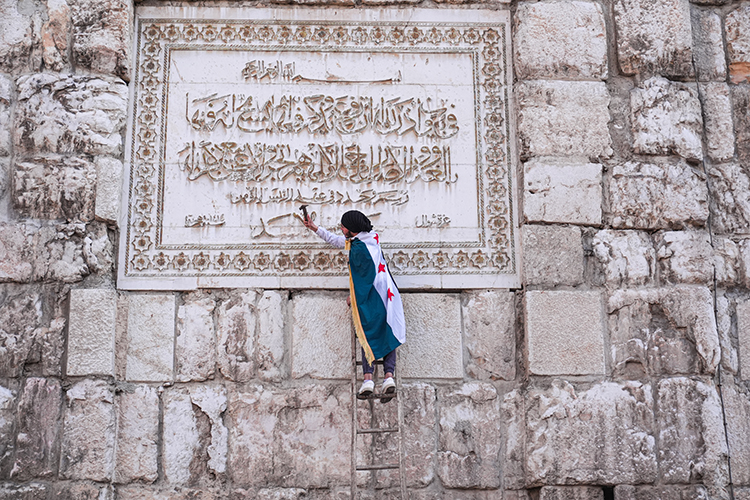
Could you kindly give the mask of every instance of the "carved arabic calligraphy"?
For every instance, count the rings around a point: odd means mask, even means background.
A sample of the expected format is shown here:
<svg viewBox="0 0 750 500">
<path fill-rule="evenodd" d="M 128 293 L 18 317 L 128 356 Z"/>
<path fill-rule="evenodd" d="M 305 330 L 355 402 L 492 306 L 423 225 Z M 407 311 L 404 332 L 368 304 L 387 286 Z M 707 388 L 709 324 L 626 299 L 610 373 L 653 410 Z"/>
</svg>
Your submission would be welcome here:
<svg viewBox="0 0 750 500">
<path fill-rule="evenodd" d="M 234 204 L 240 203 L 262 205 L 272 203 L 298 203 L 324 205 L 359 204 L 368 205 L 374 205 L 378 203 L 386 203 L 397 206 L 407 203 L 409 199 L 409 194 L 407 190 L 382 190 L 368 189 L 356 191 L 354 197 L 349 191 L 329 190 L 313 188 L 310 193 L 304 193 L 298 188 L 266 188 L 265 187 L 247 187 L 244 191 L 234 191 L 229 194 L 230 201 Z"/>
<path fill-rule="evenodd" d="M 220 226 L 225 224 L 225 214 L 220 214 L 218 215 L 197 215 L 199 216 L 187 215 L 185 218 L 185 227 L 205 226 L 212 225 L 216 226 Z"/>
<path fill-rule="evenodd" d="M 443 214 L 433 214 L 429 215 L 423 214 L 416 218 L 415 226 L 419 228 L 424 228 L 433 227 L 437 228 L 446 227 L 450 224 L 451 220 L 447 215 Z"/>
<path fill-rule="evenodd" d="M 403 78 L 400 70 L 395 77 L 374 80 L 353 80 L 330 75 L 325 79 L 320 79 L 305 77 L 299 74 L 295 74 L 295 66 L 294 62 L 285 64 L 281 61 L 276 61 L 268 62 L 261 60 L 252 60 L 246 64 L 242 71 L 242 75 L 246 81 L 260 82 L 267 78 L 270 81 L 274 81 L 280 78 L 285 81 L 293 82 L 338 83 L 370 83 L 391 84 L 400 83 Z"/>
</svg>

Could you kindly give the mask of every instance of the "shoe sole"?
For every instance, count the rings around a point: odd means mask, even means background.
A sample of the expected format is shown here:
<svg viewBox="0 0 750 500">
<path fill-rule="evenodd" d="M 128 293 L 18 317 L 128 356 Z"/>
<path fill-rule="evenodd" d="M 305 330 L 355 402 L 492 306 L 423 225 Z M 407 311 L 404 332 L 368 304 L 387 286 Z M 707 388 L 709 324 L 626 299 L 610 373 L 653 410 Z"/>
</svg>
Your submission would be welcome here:
<svg viewBox="0 0 750 500">
<path fill-rule="evenodd" d="M 373 391 L 365 391 L 358 393 L 357 396 L 358 399 L 367 399 L 371 397 L 373 393 Z"/>
<path fill-rule="evenodd" d="M 385 396 L 380 398 L 380 402 L 383 403 L 387 403 L 392 400 L 395 396 L 395 392 L 396 388 L 393 386 L 386 388 Z M 389 396 L 391 397 L 386 397 Z"/>
</svg>

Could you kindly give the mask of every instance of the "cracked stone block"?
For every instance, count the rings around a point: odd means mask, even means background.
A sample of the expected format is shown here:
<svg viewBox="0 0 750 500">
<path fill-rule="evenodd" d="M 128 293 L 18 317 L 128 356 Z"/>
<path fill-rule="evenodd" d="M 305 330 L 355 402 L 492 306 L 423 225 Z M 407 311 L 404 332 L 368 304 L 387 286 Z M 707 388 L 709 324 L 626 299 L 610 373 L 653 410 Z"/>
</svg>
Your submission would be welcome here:
<svg viewBox="0 0 750 500">
<path fill-rule="evenodd" d="M 505 394 L 501 406 L 501 418 L 506 424 L 505 436 L 506 435 L 502 468 L 503 474 L 503 486 L 507 489 L 517 489 L 524 488 L 526 483 L 525 463 L 526 441 L 526 413 L 524 395 L 521 391 L 515 389 Z"/>
<path fill-rule="evenodd" d="M 16 154 L 35 155 L 42 153 L 109 155 L 116 157 L 122 154 L 122 130 L 126 123 L 128 92 L 126 85 L 120 80 L 101 77 L 41 73 L 19 77 L 17 81 L 18 101 L 15 111 L 15 140 Z"/>
<path fill-rule="evenodd" d="M 523 225 L 522 230 L 522 236 L 524 252 L 524 280 L 527 285 L 576 285 L 583 282 L 584 259 L 581 235 L 581 229 L 576 226 L 557 226 Z"/>
<path fill-rule="evenodd" d="M 205 292 L 195 292 L 184 295 L 184 303 L 178 307 L 176 327 L 175 360 L 176 379 L 183 382 L 194 381 L 203 381 L 213 377 L 215 372 L 216 358 L 216 344 L 214 320 L 212 313 L 217 305 L 212 294 Z"/>
<path fill-rule="evenodd" d="M 712 220 L 712 229 L 718 234 L 750 233 L 750 176 L 745 168 L 735 162 L 719 165 L 711 165 L 708 170 L 709 179 L 710 209 Z"/>
<path fill-rule="evenodd" d="M 429 384 L 419 383 L 403 384 L 402 389 L 404 429 L 404 450 L 405 454 L 404 469 L 406 475 L 408 487 L 426 487 L 434 480 L 435 474 L 433 462 L 437 453 L 437 444 L 435 438 L 435 428 L 437 416 L 436 389 Z"/>
<path fill-rule="evenodd" d="M 519 3 L 515 16 L 515 35 L 514 40 L 515 70 L 519 79 L 607 79 L 607 56 L 605 20 L 601 6 L 596 3 L 585 1 L 564 2 L 560 1 L 534 3 Z"/>
<path fill-rule="evenodd" d="M 741 284 L 742 280 L 740 274 L 741 259 L 740 248 L 735 242 L 726 237 L 715 235 L 713 239 L 714 265 L 714 278 L 717 284 L 721 286 L 730 287 Z"/>
<path fill-rule="evenodd" d="M 608 305 L 610 340 L 613 369 L 617 375 L 630 378 L 650 376 L 690 374 L 713 374 L 721 358 L 719 339 L 716 325 L 712 294 L 708 288 L 682 285 L 672 287 L 641 290 L 618 290 L 610 297 Z"/>
<path fill-rule="evenodd" d="M 625 74 L 661 74 L 672 77 L 689 78 L 694 76 L 692 44 L 693 44 L 690 11 L 690 3 L 686 0 L 666 0 L 656 2 L 652 0 L 615 0 L 614 5 L 614 19 L 617 36 L 617 56 L 620 67 Z"/>
<path fill-rule="evenodd" d="M 735 311 L 735 303 L 728 298 L 726 292 L 719 289 L 716 293 L 716 321 L 721 354 L 721 366 L 728 372 L 735 376 L 738 374 L 739 366 L 738 350 L 733 341 L 733 337 L 736 337 L 733 327 L 733 319 Z"/>
<path fill-rule="evenodd" d="M 740 373 L 742 380 L 750 380 L 750 300 L 739 300 L 736 305 L 737 327 L 739 350 L 739 359 Z"/>
<path fill-rule="evenodd" d="M 321 294 L 308 292 L 295 295 L 292 300 L 292 378 L 308 376 L 315 378 L 350 378 L 352 369 L 351 354 L 352 321 L 350 308 L 346 304 L 347 293 Z"/>
<path fill-rule="evenodd" d="M 592 291 L 527 291 L 525 299 L 526 332 L 529 372 L 536 375 L 562 375 L 605 374 L 603 305 L 601 293 Z"/>
<path fill-rule="evenodd" d="M 668 484 L 682 484 L 698 481 L 707 486 L 725 486 L 728 480 L 726 458 L 727 450 L 723 427 L 721 404 L 715 386 L 699 381 L 680 377 L 662 380 L 658 383 L 656 416 L 659 429 L 659 459 L 661 480 Z"/>
<path fill-rule="evenodd" d="M 492 291 L 468 293 L 462 306 L 464 330 L 464 342 L 470 358 L 466 368 L 467 373 L 474 378 L 482 380 L 513 380 L 515 376 L 515 325 L 516 321 L 515 308 L 515 296 L 514 292 Z"/>
<path fill-rule="evenodd" d="M 285 342 L 284 321 L 286 308 L 289 304 L 285 295 L 276 291 L 264 291 L 258 302 L 258 322 L 259 326 L 257 350 L 258 356 L 258 372 L 261 379 L 274 382 L 282 380 L 287 374 L 284 366 Z"/>
<path fill-rule="evenodd" d="M 175 324 L 175 298 L 173 294 L 139 294 L 130 295 L 129 300 L 127 328 L 127 336 L 128 340 L 127 351 L 126 379 L 130 381 L 155 382 L 172 380 L 173 376 Z"/>
<path fill-rule="evenodd" d="M 121 202 L 121 197 L 124 168 L 122 162 L 117 159 L 109 157 L 100 157 L 95 160 L 96 176 L 95 217 L 109 224 L 116 225 L 119 219 L 119 214 Z"/>
<path fill-rule="evenodd" d="M 736 139 L 736 145 L 738 157 L 741 165 L 750 169 L 750 85 L 739 85 L 729 87 L 732 99 L 733 109 L 732 115 L 734 119 L 734 124 Z"/>
<path fill-rule="evenodd" d="M 0 477 L 7 478 L 11 467 L 13 458 L 14 448 L 13 442 L 15 426 L 16 404 L 18 399 L 17 391 L 10 387 L 5 387 L 0 384 Z"/>
<path fill-rule="evenodd" d="M 572 162 L 563 160 L 535 160 L 524 163 L 524 213 L 527 221 L 598 225 L 602 223 L 602 164 Z"/>
<path fill-rule="evenodd" d="M 77 66 L 99 73 L 118 76 L 127 81 L 130 77 L 131 57 L 131 29 L 133 14 L 132 3 L 124 0 L 70 0 L 73 29 L 72 40 L 72 53 Z"/>
<path fill-rule="evenodd" d="M 732 116 L 732 106 L 729 87 L 726 83 L 709 83 L 700 85 L 705 121 L 705 132 L 708 157 L 715 162 L 727 161 L 733 159 L 735 150 L 734 126 Z"/>
<path fill-rule="evenodd" d="M 439 421 L 440 432 L 437 459 L 438 474 L 443 484 L 449 488 L 498 488 L 500 484 L 500 466 L 499 455 L 501 444 L 500 430 L 497 424 L 500 417 L 500 399 L 493 385 L 487 383 L 471 382 L 455 388 L 438 388 L 438 397 L 441 407 Z"/>
<path fill-rule="evenodd" d="M 732 470 L 732 479 L 735 484 L 745 485 L 750 484 L 750 396 L 745 388 L 723 383 L 722 387 L 727 423 L 727 432 Z"/>
<path fill-rule="evenodd" d="M 725 81 L 727 71 L 722 29 L 721 17 L 715 12 L 696 9 L 692 9 L 691 14 L 692 19 L 693 53 L 698 81 Z"/>
<path fill-rule="evenodd" d="M 740 5 L 739 7 L 728 14 L 725 19 L 725 31 L 729 64 L 730 80 L 736 84 L 744 82 L 750 82 L 750 6 L 746 5 Z"/>
<path fill-rule="evenodd" d="M 34 250 L 32 239 L 27 233 L 25 225 L 0 223 L 0 282 L 28 282 L 32 279 L 33 267 L 32 263 Z"/>
<path fill-rule="evenodd" d="M 598 231 L 593 238 L 593 253 L 603 270 L 606 286 L 613 288 L 638 286 L 653 283 L 655 278 L 656 262 L 656 253 L 648 233 L 640 231 L 621 231 L 610 229 Z"/>
<path fill-rule="evenodd" d="M 60 72 L 70 67 L 70 63 L 68 55 L 70 46 L 71 18 L 69 4 L 64 0 L 47 0 L 47 18 L 42 27 L 41 34 L 42 56 L 45 68 L 52 71 Z"/>
<path fill-rule="evenodd" d="M 427 378 L 462 378 L 464 374 L 463 358 L 460 296 L 452 294 L 425 294 L 412 293 L 402 295 L 406 328 L 406 341 L 398 350 L 398 366 L 402 377 L 422 379 Z M 347 373 L 352 369 L 348 368 Z"/>
<path fill-rule="evenodd" d="M 21 73 L 39 70 L 41 63 L 40 45 L 41 32 L 45 12 L 35 9 L 31 10 L 25 9 L 23 3 L 12 1 L 0 2 L 0 19 L 3 19 L 3 28 L 0 32 L 0 71 L 10 73 Z"/>
<path fill-rule="evenodd" d="M 105 482 L 110 480 L 114 467 L 114 454 L 116 419 L 113 390 L 106 381 L 99 380 L 83 380 L 67 390 L 67 407 L 65 411 L 65 421 L 61 447 L 60 475 L 65 479 L 82 480 L 86 479 L 94 481 Z"/>
<path fill-rule="evenodd" d="M 703 159 L 702 136 L 703 128 L 702 109 L 695 84 L 673 82 L 661 77 L 652 77 L 630 91 L 631 119 L 634 151 L 639 154 L 663 155 L 676 154 L 686 159 L 699 161 Z"/>
<path fill-rule="evenodd" d="M 580 486 L 545 486 L 540 489 L 539 496 L 539 500 L 604 500 L 604 493 L 602 487 Z"/>
<path fill-rule="evenodd" d="M 100 375 L 114 375 L 114 358 L 117 291 L 110 289 L 77 289 L 70 292 L 70 311 L 68 331 L 68 341 L 67 376 Z"/>
<path fill-rule="evenodd" d="M 0 74 L 0 156 L 7 156 L 11 154 L 11 105 L 14 95 L 13 81 L 5 75 Z M 2 193 L 3 189 L 0 189 L 0 194 Z"/>
<path fill-rule="evenodd" d="M 709 233 L 702 231 L 668 231 L 657 234 L 655 238 L 660 272 L 662 279 L 670 283 L 684 283 L 707 284 L 713 281 L 714 269 L 714 252 L 711 246 Z"/>
<path fill-rule="evenodd" d="M 47 500 L 50 487 L 48 485 L 41 483 L 30 483 L 21 485 L 10 483 L 4 484 L 0 483 L 0 500 Z"/>
<path fill-rule="evenodd" d="M 217 341 L 218 351 L 217 360 L 220 372 L 224 377 L 236 382 L 246 382 L 254 377 L 256 370 L 255 357 L 257 309 L 256 305 L 258 293 L 252 290 L 232 290 L 226 300 L 221 301 L 217 307 Z"/>
<path fill-rule="evenodd" d="M 549 388 L 532 389 L 526 397 L 527 413 L 526 474 L 527 486 L 563 484 L 607 484 L 652 482 L 656 480 L 657 470 L 656 431 L 651 385 L 634 381 L 618 383 L 612 382 L 600 382 L 585 390 L 578 390 L 567 381 L 555 380 Z"/>
<path fill-rule="evenodd" d="M 159 403 L 159 396 L 156 388 L 143 385 L 138 385 L 131 391 L 124 391 L 117 397 L 118 424 L 114 479 L 118 483 L 128 483 L 138 481 L 153 482 L 158 479 L 157 463 L 159 423 L 160 414 Z"/>
<path fill-rule="evenodd" d="M 518 130 L 522 160 L 535 156 L 610 157 L 613 152 L 608 127 L 610 119 L 609 109 L 610 99 L 605 83 L 601 82 L 539 81 L 527 81 L 519 84 L 516 90 L 518 109 Z"/>
</svg>

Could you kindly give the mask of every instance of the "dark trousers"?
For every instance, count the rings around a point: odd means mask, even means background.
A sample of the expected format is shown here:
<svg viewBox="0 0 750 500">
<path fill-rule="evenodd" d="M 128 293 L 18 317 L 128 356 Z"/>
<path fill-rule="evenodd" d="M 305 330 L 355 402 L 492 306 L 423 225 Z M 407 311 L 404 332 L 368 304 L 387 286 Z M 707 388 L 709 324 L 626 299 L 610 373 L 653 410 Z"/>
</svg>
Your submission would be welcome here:
<svg viewBox="0 0 750 500">
<path fill-rule="evenodd" d="M 383 358 L 384 364 L 384 373 L 395 373 L 396 361 L 396 348 Z M 363 374 L 372 374 L 374 371 L 374 367 L 369 364 L 365 356 L 364 350 L 362 348 L 362 358 Z"/>
</svg>

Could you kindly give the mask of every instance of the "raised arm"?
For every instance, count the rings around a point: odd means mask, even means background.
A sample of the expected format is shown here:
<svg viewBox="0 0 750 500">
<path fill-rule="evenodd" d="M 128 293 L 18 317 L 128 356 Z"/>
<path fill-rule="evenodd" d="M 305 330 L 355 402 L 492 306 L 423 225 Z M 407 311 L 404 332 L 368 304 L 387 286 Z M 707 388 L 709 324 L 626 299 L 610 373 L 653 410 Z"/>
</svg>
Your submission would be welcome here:
<svg viewBox="0 0 750 500">
<path fill-rule="evenodd" d="M 342 235 L 336 235 L 328 231 L 325 228 L 317 226 L 309 217 L 304 221 L 305 226 L 316 233 L 317 235 L 331 245 L 338 248 L 344 248 L 346 238 Z"/>
</svg>

